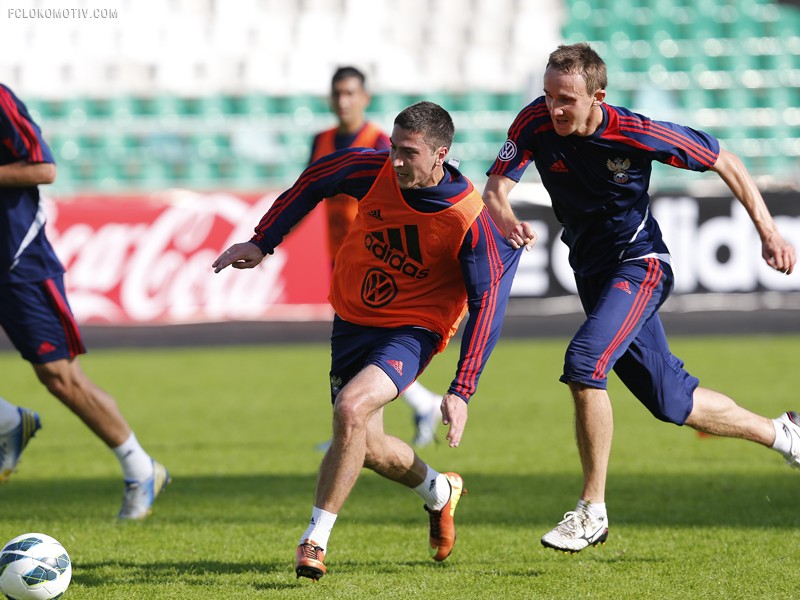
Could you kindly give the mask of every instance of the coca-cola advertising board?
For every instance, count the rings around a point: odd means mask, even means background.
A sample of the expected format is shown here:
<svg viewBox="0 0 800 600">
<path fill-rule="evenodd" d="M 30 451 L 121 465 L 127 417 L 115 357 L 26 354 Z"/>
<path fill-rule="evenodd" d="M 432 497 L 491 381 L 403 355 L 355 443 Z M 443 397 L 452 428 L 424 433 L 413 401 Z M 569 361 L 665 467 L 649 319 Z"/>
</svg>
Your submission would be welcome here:
<svg viewBox="0 0 800 600">
<path fill-rule="evenodd" d="M 210 265 L 228 245 L 249 239 L 261 217 L 278 195 L 273 192 L 261 196 L 195 192 L 175 190 L 151 195 L 65 198 L 47 201 L 48 235 L 67 270 L 65 280 L 72 309 L 80 323 L 121 325 L 170 324 L 240 320 L 329 320 L 333 313 L 327 301 L 330 273 L 323 207 L 313 210 L 286 238 L 274 253 L 253 270 L 226 269 L 215 275 Z M 676 281 L 675 295 L 767 292 L 794 295 L 800 294 L 800 273 L 787 277 L 763 265 L 758 237 L 743 208 L 733 198 L 699 198 L 683 195 L 654 197 L 653 208 L 672 252 Z M 566 258 L 567 249 L 559 239 L 560 228 L 549 206 L 540 201 L 516 204 L 517 214 L 532 223 L 540 236 L 532 251 L 524 253 L 512 290 L 512 296 L 528 298 L 556 298 L 574 294 L 574 281 Z M 795 193 L 765 195 L 776 222 L 787 239 L 800 248 L 800 199 Z"/>
<path fill-rule="evenodd" d="M 327 301 L 330 273 L 324 217 L 320 206 L 313 211 L 286 237 L 282 244 L 255 269 L 239 270 L 229 268 L 216 275 L 210 265 L 227 246 L 250 239 L 255 226 L 277 196 L 277 192 L 260 196 L 175 190 L 143 196 L 61 198 L 47 201 L 48 223 L 47 233 L 67 271 L 65 279 L 69 301 L 79 323 L 112 324 L 167 324 L 240 320 L 299 320 L 331 318 L 332 312 Z"/>
</svg>

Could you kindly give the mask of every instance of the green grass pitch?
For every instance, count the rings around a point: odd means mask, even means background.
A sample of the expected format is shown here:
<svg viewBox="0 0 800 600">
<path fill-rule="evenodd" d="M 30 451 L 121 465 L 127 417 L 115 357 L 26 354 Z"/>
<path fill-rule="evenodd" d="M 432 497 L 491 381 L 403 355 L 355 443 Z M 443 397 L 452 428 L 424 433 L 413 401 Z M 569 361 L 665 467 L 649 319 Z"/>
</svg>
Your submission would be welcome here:
<svg viewBox="0 0 800 600">
<path fill-rule="evenodd" d="M 365 471 L 339 517 L 327 556 L 328 574 L 318 583 L 294 578 L 294 550 L 309 517 L 320 458 L 313 446 L 330 435 L 327 377 L 330 348 L 326 344 L 188 349 L 95 351 L 81 359 L 85 371 L 116 398 L 144 446 L 171 470 L 174 480 L 146 523 L 116 523 L 122 489 L 118 465 L 110 452 L 38 384 L 30 368 L 14 353 L 0 353 L 0 395 L 41 412 L 44 427 L 28 447 L 17 473 L 0 490 L 0 537 L 4 541 L 27 531 L 42 531 L 62 541 L 74 561 L 73 582 L 64 600 L 324 598 L 704 598 L 791 598 L 800 596 L 796 578 L 800 564 L 800 473 L 789 469 L 776 453 L 743 441 L 698 437 L 694 431 L 657 422 L 612 378 L 611 386 L 616 428 L 607 494 L 611 529 L 608 544 L 570 556 L 542 548 L 538 539 L 576 503 L 581 483 L 567 388 L 557 381 L 567 340 L 502 341 L 497 347 L 472 404 L 463 445 L 455 451 L 442 444 L 419 451 L 435 469 L 460 471 L 469 490 L 457 511 L 458 542 L 450 559 L 438 565 L 426 556 L 427 516 L 417 495 Z M 800 405 L 797 363 L 800 335 L 765 337 L 673 338 L 673 350 L 704 385 L 730 394 L 742 405 L 772 417 Z M 422 382 L 443 392 L 453 374 L 458 350 L 452 347 L 432 362 Z M 412 436 L 411 410 L 400 402 L 387 408 L 387 430 L 406 440 Z"/>
</svg>

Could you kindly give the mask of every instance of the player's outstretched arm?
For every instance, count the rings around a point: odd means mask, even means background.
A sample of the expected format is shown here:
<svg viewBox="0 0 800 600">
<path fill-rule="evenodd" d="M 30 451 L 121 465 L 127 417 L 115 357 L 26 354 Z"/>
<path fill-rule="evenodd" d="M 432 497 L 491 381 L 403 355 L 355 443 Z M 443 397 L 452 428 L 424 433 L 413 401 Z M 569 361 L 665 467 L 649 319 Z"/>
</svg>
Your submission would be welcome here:
<svg viewBox="0 0 800 600">
<path fill-rule="evenodd" d="M 56 166 L 52 163 L 31 163 L 24 161 L 20 161 L 0 166 L 0 186 L 5 187 L 27 187 L 53 183 L 56 178 Z"/>
<path fill-rule="evenodd" d="M 796 251 L 792 244 L 785 240 L 778 230 L 776 225 L 752 177 L 738 156 L 724 149 L 720 153 L 716 163 L 712 169 L 717 172 L 736 197 L 746 209 L 762 241 L 762 256 L 769 266 L 788 275 L 792 273 L 796 260 Z"/>
<path fill-rule="evenodd" d="M 509 192 L 517 183 L 511 179 L 500 175 L 490 175 L 482 196 L 492 218 L 497 226 L 515 249 L 523 247 L 530 250 L 536 242 L 537 235 L 529 223 L 519 221 L 514 214 L 508 199 Z"/>
<path fill-rule="evenodd" d="M 468 404 L 460 397 L 454 394 L 447 394 L 443 397 L 441 407 L 443 424 L 450 426 L 446 437 L 450 447 L 458 447 L 460 443 L 466 424 L 468 416 Z"/>
<path fill-rule="evenodd" d="M 212 265 L 215 273 L 218 273 L 228 266 L 238 269 L 247 269 L 255 267 L 263 260 L 264 256 L 257 245 L 249 241 L 232 245 L 220 255 Z"/>
</svg>

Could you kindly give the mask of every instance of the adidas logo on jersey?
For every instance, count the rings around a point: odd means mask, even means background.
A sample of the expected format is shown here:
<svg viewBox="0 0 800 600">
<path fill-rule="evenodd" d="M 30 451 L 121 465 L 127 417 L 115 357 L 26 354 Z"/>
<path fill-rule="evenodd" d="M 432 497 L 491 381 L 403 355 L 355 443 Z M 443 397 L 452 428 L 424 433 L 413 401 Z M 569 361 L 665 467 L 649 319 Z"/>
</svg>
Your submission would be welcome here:
<svg viewBox="0 0 800 600">
<path fill-rule="evenodd" d="M 367 215 L 376 219 L 380 221 L 384 220 L 381 215 L 380 210 L 380 209 L 374 209 L 376 210 L 371 210 L 367 212 Z"/>
<path fill-rule="evenodd" d="M 409 277 L 422 280 L 428 276 L 429 270 L 422 268 L 422 255 L 420 244 L 418 227 L 414 225 L 404 225 L 402 229 L 396 228 L 387 228 L 386 230 L 369 232 L 364 239 L 365 247 L 378 259 L 393 269 L 400 272 Z"/>
<path fill-rule="evenodd" d="M 569 171 L 563 159 L 560 159 L 555 162 L 549 167 L 549 171 L 557 173 L 568 173 Z"/>
</svg>

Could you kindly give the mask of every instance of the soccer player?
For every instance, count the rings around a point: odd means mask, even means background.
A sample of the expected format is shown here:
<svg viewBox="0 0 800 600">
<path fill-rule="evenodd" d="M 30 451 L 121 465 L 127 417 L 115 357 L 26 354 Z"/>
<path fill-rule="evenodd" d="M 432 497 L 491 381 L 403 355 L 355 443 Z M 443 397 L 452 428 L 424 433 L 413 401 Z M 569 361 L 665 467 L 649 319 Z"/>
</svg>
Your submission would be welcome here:
<svg viewBox="0 0 800 600">
<path fill-rule="evenodd" d="M 45 234 L 45 214 L 38 186 L 55 181 L 56 168 L 52 154 L 26 107 L 9 88 L 0 83 L 0 323 L 11 341 L 24 359 L 30 362 L 37 376 L 47 390 L 71 410 L 112 450 L 122 466 L 125 483 L 120 519 L 143 519 L 149 515 L 155 498 L 171 480 L 167 470 L 145 452 L 111 396 L 93 383 L 81 369 L 77 356 L 86 352 L 81 335 L 67 301 L 63 281 L 64 270 Z M 39 414 L 0 399 L 0 481 L 6 481 L 17 465 L 22 451 L 41 425 Z"/>
<path fill-rule="evenodd" d="M 384 432 L 383 409 L 415 380 L 435 354 L 444 349 L 466 310 L 470 314 L 464 330 L 456 375 L 441 405 L 450 448 L 460 446 L 467 419 L 467 403 L 474 394 L 481 373 L 498 338 L 519 254 L 495 227 L 474 185 L 445 160 L 455 133 L 450 113 L 432 102 L 420 102 L 405 109 L 395 118 L 390 150 L 345 149 L 323 157 L 306 169 L 290 189 L 281 194 L 259 223 L 251 240 L 231 246 L 212 265 L 217 273 L 229 265 L 240 269 L 256 267 L 276 247 L 293 226 L 323 198 L 343 192 L 358 199 L 358 214 L 340 250 L 333 271 L 330 300 L 336 312 L 332 329 L 330 382 L 333 411 L 333 441 L 321 464 L 310 524 L 301 537 L 296 554 L 296 575 L 317 580 L 327 572 L 324 560 L 334 523 L 363 466 L 414 490 L 424 500 L 430 523 L 429 545 L 433 560 L 446 560 L 455 543 L 454 511 L 464 491 L 462 478 L 454 472 L 439 473 L 422 461 L 408 444 Z"/>
<path fill-rule="evenodd" d="M 605 64 L 590 46 L 584 43 L 560 47 L 550 55 L 544 75 L 544 93 L 521 111 L 509 129 L 509 137 L 489 171 L 484 197 L 491 214 L 515 247 L 531 246 L 537 237 L 528 223 L 518 223 L 509 204 L 507 195 L 533 161 L 551 198 L 553 209 L 564 230 L 562 238 L 569 248 L 569 258 L 586 318 L 567 348 L 561 381 L 569 386 L 575 405 L 577 445 L 583 471 L 583 488 L 575 510 L 566 513 L 564 519 L 541 539 L 543 546 L 573 552 L 605 541 L 608 534 L 605 487 L 613 430 L 612 409 L 607 389 L 607 376 L 612 368 L 631 392 L 657 419 L 709 433 L 754 441 L 778 451 L 792 467 L 800 467 L 800 415 L 791 411 L 773 420 L 751 413 L 723 394 L 702 387 L 671 352 L 657 311 L 674 287 L 669 253 L 649 206 L 648 188 L 653 160 L 693 171 L 714 170 L 746 209 L 762 241 L 762 256 L 769 266 L 782 273 L 791 274 L 796 261 L 795 249 L 780 234 L 757 188 L 741 161 L 709 134 L 670 122 L 655 121 L 626 109 L 605 104 L 607 77 Z"/>
<path fill-rule="evenodd" d="M 346 66 L 337 69 L 332 77 L 330 100 L 331 108 L 338 120 L 337 126 L 319 133 L 314 137 L 309 165 L 326 155 L 345 148 L 358 147 L 386 150 L 390 145 L 389 138 L 377 124 L 367 121 L 365 113 L 371 98 L 366 88 L 366 77 L 358 68 Z M 402 397 L 414 412 L 415 435 L 412 443 L 420 448 L 434 442 L 436 427 L 441 417 L 440 405 L 442 398 L 415 380 L 403 393 Z M 328 229 L 328 246 L 332 264 L 357 213 L 357 200 L 346 194 L 338 194 L 324 200 Z M 327 450 L 329 442 L 318 445 L 322 450 Z"/>
</svg>

